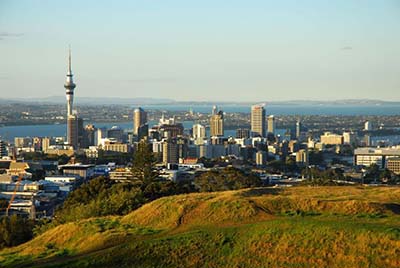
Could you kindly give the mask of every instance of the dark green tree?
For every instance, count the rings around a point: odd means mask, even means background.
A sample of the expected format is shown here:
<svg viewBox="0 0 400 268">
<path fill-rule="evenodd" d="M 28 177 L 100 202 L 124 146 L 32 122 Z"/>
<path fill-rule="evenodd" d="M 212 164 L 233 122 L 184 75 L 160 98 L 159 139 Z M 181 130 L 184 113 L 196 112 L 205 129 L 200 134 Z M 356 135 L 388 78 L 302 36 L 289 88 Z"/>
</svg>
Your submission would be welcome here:
<svg viewBox="0 0 400 268">
<path fill-rule="evenodd" d="M 261 182 L 260 178 L 253 174 L 248 174 L 236 168 L 229 167 L 222 170 L 213 170 L 202 174 L 195 179 L 195 184 L 198 188 L 200 192 L 224 191 L 225 190 L 235 190 L 245 188 L 261 186 Z"/>
<path fill-rule="evenodd" d="M 33 234 L 32 229 L 33 231 L 33 221 L 16 215 L 13 215 L 9 217 L 5 217 L 1 218 L 0 223 L 0 248 L 7 247 L 15 246 L 25 242 L 32 238 Z"/>
<path fill-rule="evenodd" d="M 4 211 L 8 206 L 9 202 L 5 199 L 4 198 L 0 198 L 0 211 Z"/>
<path fill-rule="evenodd" d="M 149 144 L 143 140 L 138 144 L 138 147 L 134 155 L 132 168 L 131 170 L 134 177 L 138 179 L 143 183 L 145 187 L 152 182 L 158 177 L 158 173 L 155 168 L 156 160 L 155 156 L 151 149 Z"/>
<path fill-rule="evenodd" d="M 380 169 L 378 165 L 376 164 L 372 164 L 365 170 L 367 171 L 366 174 L 365 178 L 369 179 L 373 179 L 375 180 L 379 178 L 380 178 Z"/>
<path fill-rule="evenodd" d="M 323 165 L 324 163 L 323 153 L 318 151 L 310 151 L 309 154 L 309 164 L 312 165 Z"/>
</svg>

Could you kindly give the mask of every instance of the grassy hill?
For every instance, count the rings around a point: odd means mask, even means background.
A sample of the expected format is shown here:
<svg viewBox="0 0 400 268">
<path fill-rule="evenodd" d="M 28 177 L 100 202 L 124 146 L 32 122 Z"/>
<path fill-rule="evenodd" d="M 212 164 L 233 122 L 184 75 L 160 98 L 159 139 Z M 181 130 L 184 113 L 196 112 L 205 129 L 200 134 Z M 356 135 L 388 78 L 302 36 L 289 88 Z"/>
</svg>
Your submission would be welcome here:
<svg viewBox="0 0 400 268">
<path fill-rule="evenodd" d="M 386 187 L 296 187 L 287 189 L 273 188 L 262 188 L 214 193 L 189 194 L 162 198 L 145 205 L 125 216 L 96 218 L 65 224 L 52 229 L 23 245 L 0 252 L 0 267 L 11 267 L 400 267 L 400 188 Z"/>
</svg>

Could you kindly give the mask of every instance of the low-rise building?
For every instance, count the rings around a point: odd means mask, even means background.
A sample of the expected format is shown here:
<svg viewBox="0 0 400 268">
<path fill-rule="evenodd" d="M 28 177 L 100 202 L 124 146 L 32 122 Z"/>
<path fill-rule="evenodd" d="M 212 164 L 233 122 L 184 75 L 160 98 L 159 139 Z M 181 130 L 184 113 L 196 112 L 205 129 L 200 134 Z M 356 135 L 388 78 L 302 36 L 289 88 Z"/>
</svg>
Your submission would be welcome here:
<svg viewBox="0 0 400 268">
<path fill-rule="evenodd" d="M 327 145 L 339 145 L 343 144 L 343 136 L 341 135 L 335 134 L 330 132 L 326 132 L 319 138 L 321 139 L 321 143 Z"/>
<path fill-rule="evenodd" d="M 128 144 L 116 142 L 112 142 L 108 141 L 110 142 L 105 142 L 104 146 L 102 146 L 102 148 L 104 151 L 108 151 L 124 153 L 130 153 L 131 151 L 131 146 Z"/>
<path fill-rule="evenodd" d="M 400 157 L 391 157 L 387 159 L 386 168 L 388 169 L 397 175 L 399 175 L 400 173 Z"/>
<path fill-rule="evenodd" d="M 93 177 L 94 175 L 94 165 L 85 165 L 81 164 L 77 163 L 79 164 L 68 164 L 60 166 L 59 167 L 59 168 L 62 172 L 62 174 L 67 175 L 77 175 L 84 180 L 87 180 Z"/>
<path fill-rule="evenodd" d="M 129 168 L 118 168 L 114 170 L 109 172 L 109 176 L 111 180 L 113 180 L 117 182 L 125 182 L 130 181 L 136 179 Z"/>
<path fill-rule="evenodd" d="M 256 165 L 259 166 L 265 166 L 267 162 L 267 152 L 265 151 L 257 151 L 256 154 Z"/>
<path fill-rule="evenodd" d="M 309 155 L 307 150 L 302 149 L 297 152 L 296 153 L 296 161 L 297 165 L 304 166 L 308 166 L 309 162 Z"/>
<path fill-rule="evenodd" d="M 379 148 L 365 147 L 363 148 L 359 148 L 355 149 L 354 154 L 354 161 L 355 165 L 365 166 L 369 166 L 373 164 L 377 165 L 381 168 L 385 168 L 386 166 L 386 160 L 390 158 L 396 157 L 400 157 L 400 147 L 384 148 Z"/>
</svg>

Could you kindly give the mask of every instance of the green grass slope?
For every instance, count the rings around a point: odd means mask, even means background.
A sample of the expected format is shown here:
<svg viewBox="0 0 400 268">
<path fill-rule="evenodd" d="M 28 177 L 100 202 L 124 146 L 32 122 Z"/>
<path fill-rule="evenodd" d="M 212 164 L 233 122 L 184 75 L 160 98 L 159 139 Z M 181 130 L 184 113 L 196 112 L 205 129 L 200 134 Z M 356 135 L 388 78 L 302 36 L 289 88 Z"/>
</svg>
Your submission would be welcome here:
<svg viewBox="0 0 400 268">
<path fill-rule="evenodd" d="M 95 218 L 62 225 L 48 231 L 25 244 L 0 252 L 0 267 L 400 267 L 400 188 L 384 187 L 367 188 L 359 187 L 295 187 L 286 189 L 262 188 L 214 193 L 189 194 L 162 198 L 145 205 L 123 217 L 113 217 Z"/>
</svg>

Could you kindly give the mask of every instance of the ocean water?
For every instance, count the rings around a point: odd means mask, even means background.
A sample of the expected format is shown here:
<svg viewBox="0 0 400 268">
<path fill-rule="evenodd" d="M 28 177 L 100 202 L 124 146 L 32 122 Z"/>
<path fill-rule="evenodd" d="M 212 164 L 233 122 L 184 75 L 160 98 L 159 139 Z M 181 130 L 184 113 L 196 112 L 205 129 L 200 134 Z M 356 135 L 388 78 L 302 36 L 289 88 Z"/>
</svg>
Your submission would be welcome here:
<svg viewBox="0 0 400 268">
<path fill-rule="evenodd" d="M 274 104 L 268 105 L 265 106 L 267 114 L 280 115 L 400 115 L 400 106 L 383 104 L 385 105 L 278 105 Z M 212 111 L 212 105 L 181 105 L 147 105 L 141 106 L 145 109 L 150 109 L 174 111 L 189 111 L 191 108 L 194 112 L 209 113 Z M 235 112 L 250 113 L 251 107 L 247 105 L 219 105 L 218 108 L 229 113 Z"/>
<path fill-rule="evenodd" d="M 0 140 L 4 140 L 6 141 L 13 142 L 15 137 L 66 137 L 66 124 L 56 124 L 52 125 L 36 125 L 14 126 L 6 126 L 0 127 Z M 98 128 L 110 128 L 116 125 L 126 131 L 131 131 L 133 128 L 133 122 L 122 122 L 110 123 L 92 122 L 93 125 Z M 193 121 L 186 121 L 182 123 L 187 133 L 191 129 L 193 125 Z M 235 136 L 236 130 L 225 130 L 225 136 Z M 150 121 L 149 123 L 150 127 L 156 125 L 157 121 Z M 88 124 L 85 121 L 84 124 Z"/>
</svg>

